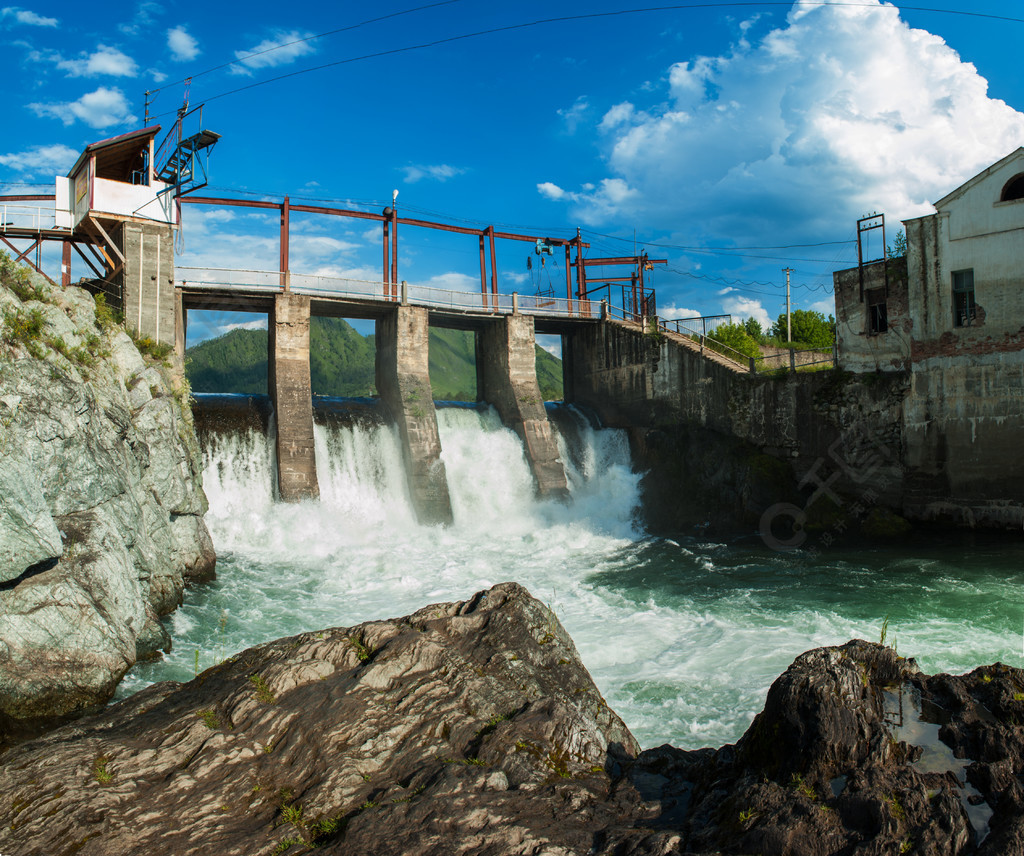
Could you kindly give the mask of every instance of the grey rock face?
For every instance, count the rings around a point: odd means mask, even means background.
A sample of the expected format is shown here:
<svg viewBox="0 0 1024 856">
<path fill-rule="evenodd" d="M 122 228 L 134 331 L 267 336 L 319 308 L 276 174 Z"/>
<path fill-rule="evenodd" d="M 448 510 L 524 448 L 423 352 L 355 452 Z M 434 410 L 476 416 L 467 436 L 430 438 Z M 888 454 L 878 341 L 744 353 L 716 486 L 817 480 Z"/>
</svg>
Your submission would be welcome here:
<svg viewBox="0 0 1024 856">
<path fill-rule="evenodd" d="M 38 311 L 44 322 L 36 339 L 24 343 L 6 333 L 0 340 L 0 725 L 15 720 L 66 715 L 104 701 L 139 654 L 148 655 L 167 645 L 157 618 L 179 605 L 186 579 L 211 578 L 216 557 L 202 517 L 208 507 L 201 486 L 201 459 L 188 411 L 171 391 L 172 380 L 159 366 L 147 364 L 124 331 L 103 332 L 96 324 L 94 298 L 81 288 L 52 289 L 46 301 L 22 300 L 0 283 L 0 314 Z"/>
<path fill-rule="evenodd" d="M 430 606 L 405 618 L 294 636 L 246 651 L 186 684 L 165 683 L 0 756 L 0 851 L 32 856 L 74 851 L 82 856 L 318 853 L 359 856 L 524 856 L 645 856 L 733 854 L 863 856 L 904 853 L 1002 856 L 1024 852 L 1024 739 L 1019 721 L 1024 671 L 996 665 L 962 677 L 927 676 L 889 649 L 859 641 L 802 655 L 772 687 L 763 711 L 738 745 L 687 752 L 667 746 L 641 752 L 622 721 L 608 709 L 554 615 L 517 584 L 505 583 L 462 602 Z"/>
<path fill-rule="evenodd" d="M 617 820 L 617 809 L 601 806 L 616 773 L 639 749 L 624 725 L 606 705 L 553 614 L 518 585 L 504 583 L 467 601 L 430 606 L 408 617 L 302 635 L 250 649 L 184 685 L 165 683 L 5 754 L 0 782 L 0 852 L 58 853 L 71 842 L 83 842 L 79 854 L 237 854 L 303 852 L 302 841 L 321 846 L 324 854 L 587 853 L 595 829 Z"/>
</svg>

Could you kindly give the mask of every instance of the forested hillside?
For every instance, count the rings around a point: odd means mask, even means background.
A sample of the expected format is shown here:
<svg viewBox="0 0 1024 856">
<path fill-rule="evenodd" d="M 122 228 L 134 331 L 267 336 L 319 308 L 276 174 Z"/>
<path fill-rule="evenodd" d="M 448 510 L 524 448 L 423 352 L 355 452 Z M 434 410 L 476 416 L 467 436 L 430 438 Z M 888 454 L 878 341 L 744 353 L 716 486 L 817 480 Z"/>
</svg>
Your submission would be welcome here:
<svg viewBox="0 0 1024 856">
<path fill-rule="evenodd" d="M 373 336 L 362 336 L 343 319 L 313 317 L 311 324 L 311 378 L 314 395 L 365 396 L 375 394 L 374 369 L 375 343 Z M 261 330 L 237 329 L 193 347 L 187 351 L 187 373 L 194 392 L 267 393 L 267 331 Z M 430 376 L 435 399 L 472 401 L 476 399 L 475 340 L 471 332 L 433 328 L 430 332 Z M 559 400 L 563 398 L 562 362 L 538 347 L 538 380 L 545 400 Z"/>
</svg>

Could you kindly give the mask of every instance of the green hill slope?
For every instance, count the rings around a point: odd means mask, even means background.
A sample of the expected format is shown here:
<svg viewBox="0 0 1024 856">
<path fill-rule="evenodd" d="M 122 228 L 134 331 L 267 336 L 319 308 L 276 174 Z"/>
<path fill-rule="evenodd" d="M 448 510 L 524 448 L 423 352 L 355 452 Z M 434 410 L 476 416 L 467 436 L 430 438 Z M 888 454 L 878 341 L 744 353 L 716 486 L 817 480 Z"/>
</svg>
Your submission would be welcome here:
<svg viewBox="0 0 1024 856">
<path fill-rule="evenodd" d="M 373 335 L 363 337 L 343 319 L 313 317 L 310 328 L 311 350 L 310 362 L 312 387 L 315 394 L 337 396 L 366 396 L 375 394 L 374 367 L 375 343 Z M 194 392 L 225 392 L 265 394 L 267 390 L 267 332 L 263 330 L 236 329 L 224 335 L 189 348 L 187 354 L 187 373 Z M 473 401 L 476 396 L 475 346 L 472 332 L 437 328 L 430 331 L 430 371 L 433 392 L 435 399 Z M 541 392 L 545 400 L 560 400 L 563 396 L 561 361 L 538 347 L 537 373 Z"/>
</svg>

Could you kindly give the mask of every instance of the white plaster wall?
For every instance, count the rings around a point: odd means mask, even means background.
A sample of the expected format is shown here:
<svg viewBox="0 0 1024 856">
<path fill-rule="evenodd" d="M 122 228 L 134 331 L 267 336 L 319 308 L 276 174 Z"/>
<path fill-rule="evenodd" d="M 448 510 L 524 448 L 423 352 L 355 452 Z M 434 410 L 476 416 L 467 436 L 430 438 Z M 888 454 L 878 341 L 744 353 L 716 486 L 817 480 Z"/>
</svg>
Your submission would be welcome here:
<svg viewBox="0 0 1024 856">
<path fill-rule="evenodd" d="M 176 214 L 172 193 L 160 193 L 168 189 L 169 185 L 156 181 L 150 186 L 136 185 L 96 177 L 93 198 L 93 210 L 106 214 L 149 219 L 174 225 Z"/>
</svg>

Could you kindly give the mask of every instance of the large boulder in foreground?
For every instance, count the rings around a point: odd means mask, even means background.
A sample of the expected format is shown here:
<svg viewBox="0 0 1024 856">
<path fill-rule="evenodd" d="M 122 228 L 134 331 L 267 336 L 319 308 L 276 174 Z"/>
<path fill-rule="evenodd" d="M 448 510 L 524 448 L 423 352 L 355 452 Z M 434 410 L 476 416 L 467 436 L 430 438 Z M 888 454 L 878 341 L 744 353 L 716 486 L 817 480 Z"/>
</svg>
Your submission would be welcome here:
<svg viewBox="0 0 1024 856">
<path fill-rule="evenodd" d="M 81 287 L 58 288 L 32 279 L 0 252 L 0 746 L 16 732 L 42 720 L 59 719 L 107 701 L 125 672 L 140 658 L 150 656 L 171 643 L 158 618 L 179 605 L 186 581 L 211 578 L 216 555 L 203 519 L 208 505 L 201 486 L 201 456 L 192 425 L 187 394 L 160 360 L 145 358 L 108 311 Z"/>
<path fill-rule="evenodd" d="M 504 584 L 464 602 L 431 606 L 406 618 L 301 635 L 248 650 L 186 684 L 159 683 L 106 711 L 6 753 L 0 778 L 0 853 L 29 854 L 260 854 L 303 853 L 304 843 L 320 845 L 322 853 L 586 853 L 593 845 L 593 831 L 617 820 L 604 803 L 613 778 L 640 749 L 619 718 L 607 707 L 553 613 L 516 584 Z"/>
<path fill-rule="evenodd" d="M 709 854 L 1001 854 L 1024 853 L 1023 728 L 1024 672 L 995 665 L 962 677 L 928 677 L 886 647 L 860 642 L 805 653 L 773 684 L 764 711 L 737 745 L 686 752 L 666 746 L 641 753 L 620 719 L 608 709 L 553 614 L 517 584 L 502 584 L 463 602 L 430 606 L 406 618 L 305 634 L 253 648 L 185 684 L 160 683 L 107 710 L 0 755 L 0 854 L 298 854 L 308 852 L 378 856 L 474 854 L 563 856 Z"/>
</svg>

